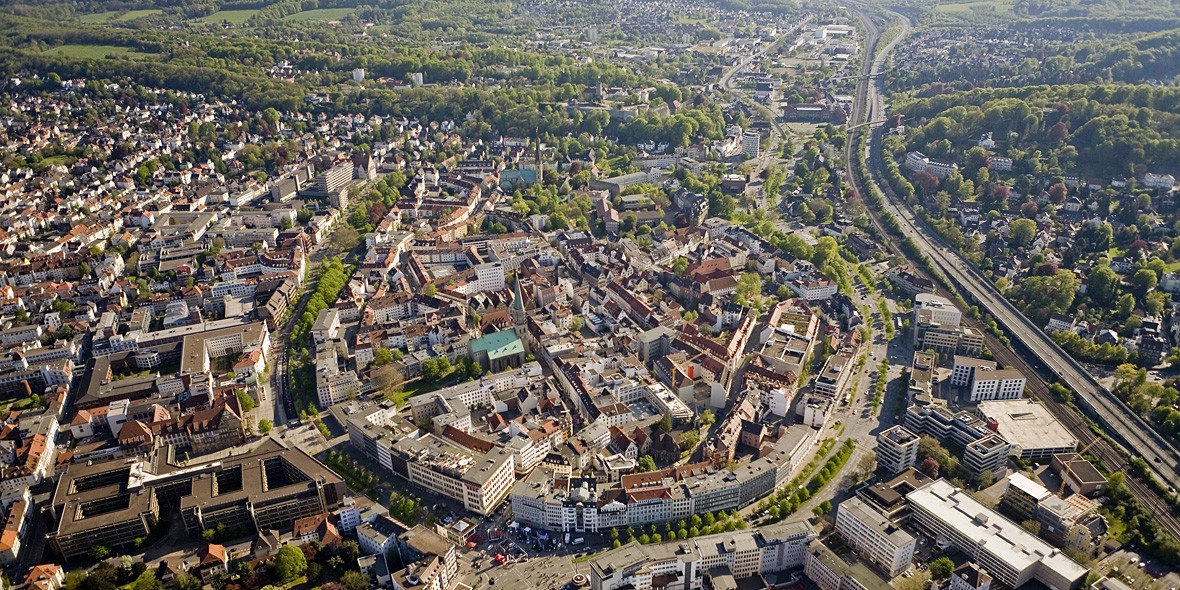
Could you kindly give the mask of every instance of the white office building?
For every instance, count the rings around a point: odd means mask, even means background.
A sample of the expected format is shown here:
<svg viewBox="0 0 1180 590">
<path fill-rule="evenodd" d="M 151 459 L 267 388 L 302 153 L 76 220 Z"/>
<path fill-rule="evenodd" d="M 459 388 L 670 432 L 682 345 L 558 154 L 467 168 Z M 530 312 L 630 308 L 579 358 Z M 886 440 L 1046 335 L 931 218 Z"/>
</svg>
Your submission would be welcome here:
<svg viewBox="0 0 1180 590">
<path fill-rule="evenodd" d="M 841 501 L 836 515 L 835 532 L 861 556 L 892 578 L 901 574 L 910 566 L 916 546 L 916 541 L 914 537 L 900 528 L 858 498 L 854 497 Z"/>
<path fill-rule="evenodd" d="M 1004 518 L 945 480 L 938 480 L 908 494 L 905 499 L 910 508 L 913 522 L 942 548 L 954 548 L 968 555 L 971 560 L 1005 585 L 1017 588 L 1035 579 L 1049 588 L 1072 589 L 1079 588 L 1088 574 L 1088 569 L 1016 524 Z"/>
</svg>

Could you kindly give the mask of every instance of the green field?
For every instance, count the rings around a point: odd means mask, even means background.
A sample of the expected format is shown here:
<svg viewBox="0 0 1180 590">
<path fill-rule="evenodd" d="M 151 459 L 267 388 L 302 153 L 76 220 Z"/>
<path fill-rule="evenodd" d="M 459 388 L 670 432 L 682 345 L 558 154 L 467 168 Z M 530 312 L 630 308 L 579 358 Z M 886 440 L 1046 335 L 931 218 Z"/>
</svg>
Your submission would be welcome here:
<svg viewBox="0 0 1180 590">
<path fill-rule="evenodd" d="M 1011 17 L 1014 4 L 1014 0 L 969 0 L 965 2 L 956 2 L 939 4 L 933 8 L 935 13 L 961 18 L 984 17 Z"/>
<path fill-rule="evenodd" d="M 78 20 L 88 23 L 100 23 L 121 22 L 158 14 L 164 11 L 157 9 L 144 9 L 142 10 L 131 10 L 124 13 L 120 11 L 112 11 L 79 15 Z"/>
<path fill-rule="evenodd" d="M 294 21 L 329 21 L 342 19 L 353 12 L 354 8 L 330 8 L 328 9 L 316 9 L 304 11 L 291 15 L 287 16 L 285 20 Z"/>
<path fill-rule="evenodd" d="M 225 10 L 219 11 L 211 15 L 197 19 L 197 22 L 213 23 L 218 24 L 225 22 L 235 25 L 239 25 L 244 23 L 259 11 L 256 9 L 243 9 L 241 10 Z"/>
<path fill-rule="evenodd" d="M 126 47 L 107 45 L 88 45 L 68 44 L 48 49 L 45 53 L 77 58 L 84 58 L 101 59 L 111 55 L 122 57 L 145 56 L 150 54 Z"/>
</svg>

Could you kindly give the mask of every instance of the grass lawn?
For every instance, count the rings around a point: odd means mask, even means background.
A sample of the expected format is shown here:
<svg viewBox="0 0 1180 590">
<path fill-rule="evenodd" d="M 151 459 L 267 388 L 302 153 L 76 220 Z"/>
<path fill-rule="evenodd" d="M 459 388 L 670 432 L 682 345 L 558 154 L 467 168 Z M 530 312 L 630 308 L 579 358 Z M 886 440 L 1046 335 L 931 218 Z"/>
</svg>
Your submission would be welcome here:
<svg viewBox="0 0 1180 590">
<path fill-rule="evenodd" d="M 219 24 L 223 22 L 227 22 L 234 25 L 239 25 L 244 23 L 259 11 L 256 9 L 242 9 L 240 10 L 223 10 L 195 20 L 198 22 Z"/>
<path fill-rule="evenodd" d="M 452 372 L 445 377 L 435 382 L 427 382 L 420 378 L 406 382 L 401 392 L 387 397 L 390 401 L 392 401 L 399 407 L 403 406 L 411 398 L 438 390 L 458 383 L 459 379 L 456 372 Z"/>
<path fill-rule="evenodd" d="M 164 11 L 157 9 L 145 9 L 141 10 L 130 10 L 123 13 L 120 11 L 111 11 L 96 13 L 85 14 L 78 17 L 81 22 L 90 23 L 99 23 L 122 22 L 153 15 L 160 14 Z"/>
<path fill-rule="evenodd" d="M 304 11 L 287 16 L 285 20 L 296 21 L 324 21 L 339 20 L 351 14 L 354 10 L 353 8 L 330 8 L 328 9 L 316 9 Z"/>
<path fill-rule="evenodd" d="M 110 55 L 121 57 L 146 56 L 150 54 L 126 47 L 107 45 L 91 45 L 68 44 L 56 47 L 47 50 L 46 53 L 61 55 L 69 57 L 80 58 L 102 59 Z"/>
</svg>

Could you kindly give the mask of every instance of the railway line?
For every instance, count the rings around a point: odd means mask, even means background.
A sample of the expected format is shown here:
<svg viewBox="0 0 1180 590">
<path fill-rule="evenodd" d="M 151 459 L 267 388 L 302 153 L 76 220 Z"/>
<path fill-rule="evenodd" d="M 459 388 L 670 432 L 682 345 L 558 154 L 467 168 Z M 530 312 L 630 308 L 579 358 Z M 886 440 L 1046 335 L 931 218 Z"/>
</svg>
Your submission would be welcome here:
<svg viewBox="0 0 1180 590">
<path fill-rule="evenodd" d="M 890 187 L 878 178 L 861 179 L 856 164 L 859 133 L 875 133 L 872 122 L 884 115 L 883 105 L 871 81 L 879 78 L 881 66 L 895 43 L 906 35 L 900 35 L 881 52 L 876 51 L 881 28 L 861 10 L 852 9 L 866 28 L 866 55 L 874 58 L 864 60 L 853 109 L 849 122 L 846 160 L 850 170 L 849 181 L 860 194 L 867 195 L 864 182 L 874 182 L 888 194 L 887 207 L 902 226 L 904 232 L 922 246 L 938 270 L 1000 320 L 999 310 L 1006 310 L 1010 316 L 1003 323 L 1027 352 L 1044 362 L 1051 378 L 1068 383 L 1093 413 L 1106 418 L 1106 427 L 1125 442 L 1126 446 L 1137 451 L 1145 447 L 1157 451 L 1151 459 L 1166 471 L 1161 479 L 1171 486 L 1176 486 L 1177 471 L 1175 448 L 1061 350 L 962 258 L 950 259 L 949 251 L 937 236 L 928 236 L 921 232 L 911 213 L 898 205 Z M 985 344 L 1001 364 L 1018 369 L 1028 377 L 1028 387 L 1060 423 L 1078 438 L 1081 445 L 1111 472 L 1129 473 L 1130 469 L 1129 453 L 1096 434 L 1075 408 L 1059 399 L 1049 388 L 1041 366 L 1032 366 L 1027 357 L 1006 346 L 977 322 L 969 321 L 985 335 Z M 1170 534 L 1180 539 L 1180 521 L 1174 508 L 1144 481 L 1132 475 L 1125 479 L 1130 491 Z M 867 160 L 873 162 L 881 155 L 879 138 L 869 137 Z M 869 218 L 882 237 L 888 235 L 877 210 L 869 206 Z M 895 241 L 883 240 L 889 250 L 905 256 Z M 879 176 L 879 169 L 870 166 L 870 175 Z M 908 33 L 909 23 L 903 18 Z M 918 272 L 926 274 L 919 266 Z"/>
</svg>

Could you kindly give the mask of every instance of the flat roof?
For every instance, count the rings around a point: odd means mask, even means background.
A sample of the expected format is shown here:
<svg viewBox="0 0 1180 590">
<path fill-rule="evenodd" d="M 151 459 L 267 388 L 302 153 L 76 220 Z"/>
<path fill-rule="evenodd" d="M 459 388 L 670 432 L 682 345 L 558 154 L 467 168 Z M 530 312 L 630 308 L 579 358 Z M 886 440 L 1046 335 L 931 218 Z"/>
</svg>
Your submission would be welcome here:
<svg viewBox="0 0 1180 590">
<path fill-rule="evenodd" d="M 1070 433 L 1051 415 L 1047 409 L 1035 400 L 1010 400 L 986 401 L 979 403 L 978 409 L 987 418 L 997 423 L 997 430 L 1006 440 L 1022 449 L 1068 448 L 1077 446 L 1077 438 Z"/>
<path fill-rule="evenodd" d="M 934 515 L 949 529 L 1018 571 L 1031 567 L 1044 567 L 1064 580 L 1076 580 L 1084 578 L 1088 573 L 1088 569 L 1016 524 L 981 504 L 964 491 L 955 487 L 943 478 L 909 493 L 906 498 L 908 503 Z"/>
</svg>

